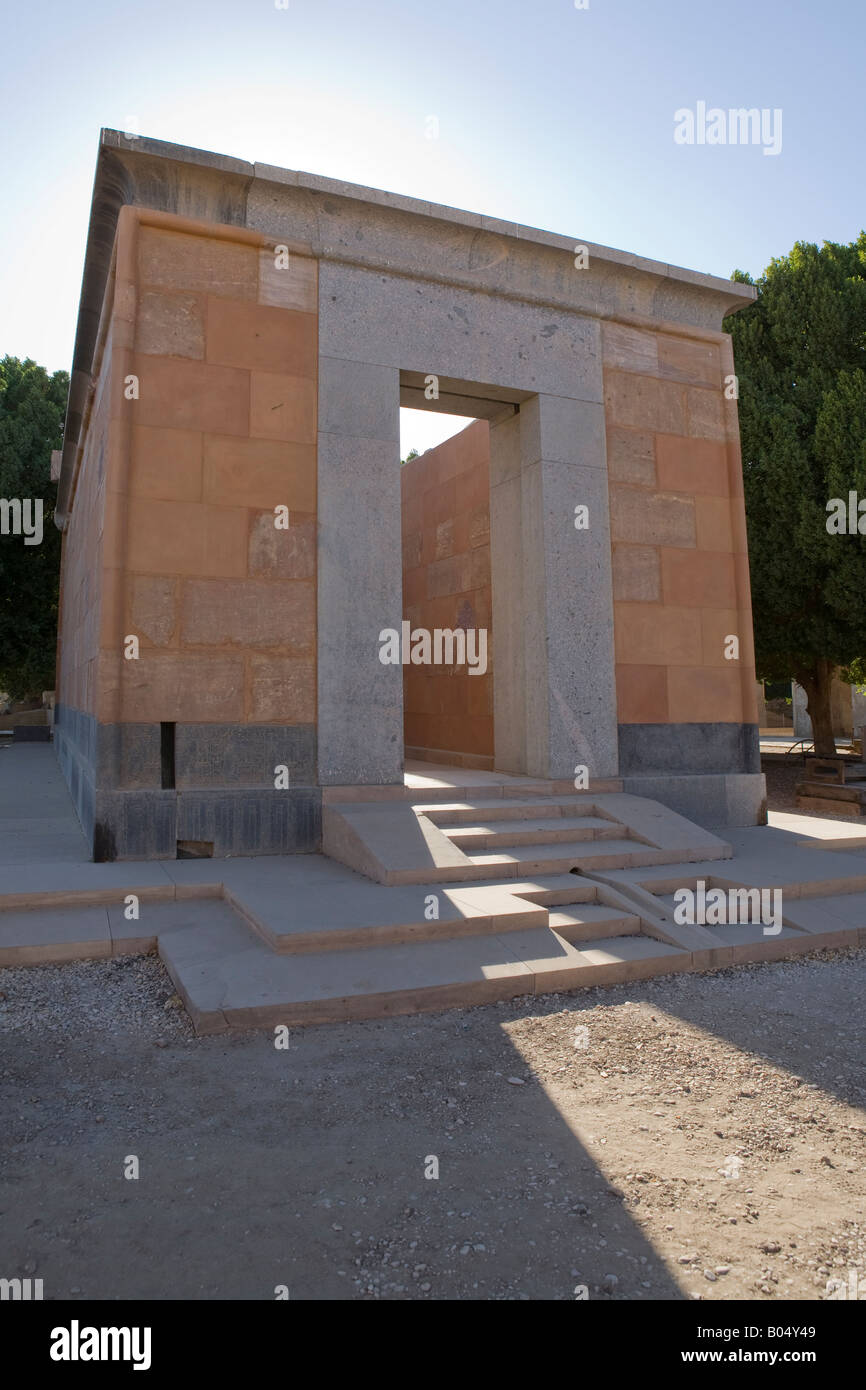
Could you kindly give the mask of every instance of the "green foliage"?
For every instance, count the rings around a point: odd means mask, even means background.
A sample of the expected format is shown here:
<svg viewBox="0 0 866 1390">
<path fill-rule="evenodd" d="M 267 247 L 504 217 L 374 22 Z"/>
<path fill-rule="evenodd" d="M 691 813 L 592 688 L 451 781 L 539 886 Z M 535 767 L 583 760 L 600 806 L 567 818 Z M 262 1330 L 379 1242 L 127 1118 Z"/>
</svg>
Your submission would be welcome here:
<svg viewBox="0 0 866 1390">
<path fill-rule="evenodd" d="M 866 649 L 866 536 L 827 533 L 827 504 L 833 497 L 847 499 L 850 489 L 866 499 L 866 232 L 850 245 L 797 243 L 788 256 L 773 260 L 758 282 L 758 300 L 724 322 L 732 336 L 739 387 L 739 405 L 758 677 L 774 680 L 794 675 L 803 686 L 824 684 L 827 668 L 851 666 Z M 745 273 L 736 271 L 731 279 L 752 283 Z"/>
<path fill-rule="evenodd" d="M 405 458 L 401 459 L 401 466 L 403 466 L 420 456 L 418 450 L 413 447 L 409 452 Z"/>
<path fill-rule="evenodd" d="M 840 678 L 849 684 L 858 688 L 862 693 L 866 692 L 866 660 L 858 658 L 840 672 Z"/>
<path fill-rule="evenodd" d="M 59 371 L 52 376 L 30 359 L 24 361 L 8 356 L 0 361 L 0 499 L 43 499 L 43 538 L 41 544 L 26 546 L 21 535 L 0 535 L 0 688 L 18 700 L 33 697 L 54 685 L 60 554 L 60 535 L 53 522 L 57 485 L 50 483 L 50 454 L 61 445 L 69 375 Z"/>
</svg>

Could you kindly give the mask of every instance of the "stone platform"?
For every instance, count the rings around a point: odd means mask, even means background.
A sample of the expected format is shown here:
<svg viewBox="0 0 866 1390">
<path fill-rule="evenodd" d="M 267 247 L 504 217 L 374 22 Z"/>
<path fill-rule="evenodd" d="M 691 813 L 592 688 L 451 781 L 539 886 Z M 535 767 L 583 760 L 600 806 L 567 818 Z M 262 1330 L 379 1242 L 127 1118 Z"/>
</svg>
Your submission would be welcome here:
<svg viewBox="0 0 866 1390">
<path fill-rule="evenodd" d="M 775 827 L 726 830 L 724 840 L 654 802 L 613 790 L 570 794 L 565 785 L 478 774 L 409 772 L 406 789 L 372 789 L 370 799 L 346 801 L 338 788 L 326 804 L 330 855 L 89 864 L 50 750 L 31 745 L 0 752 L 0 965 L 22 965 L 158 951 L 199 1032 L 308 1024 L 444 1008 L 768 959 L 866 941 L 866 851 L 854 828 L 788 815 Z M 780 887 L 783 891 L 783 928 L 770 936 L 759 925 L 685 926 L 675 923 L 671 894 L 700 880 L 708 887 Z M 128 918 L 130 896 L 136 898 L 137 917 Z"/>
</svg>

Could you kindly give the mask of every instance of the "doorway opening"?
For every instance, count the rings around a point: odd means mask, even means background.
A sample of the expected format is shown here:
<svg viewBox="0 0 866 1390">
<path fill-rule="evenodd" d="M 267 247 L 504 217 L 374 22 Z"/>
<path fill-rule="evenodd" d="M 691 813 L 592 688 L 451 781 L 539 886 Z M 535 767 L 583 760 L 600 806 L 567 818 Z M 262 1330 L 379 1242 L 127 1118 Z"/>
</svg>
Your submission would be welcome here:
<svg viewBox="0 0 866 1390">
<path fill-rule="evenodd" d="M 490 441 L 488 420 L 478 413 L 492 404 L 450 389 L 429 400 L 423 387 L 404 373 L 401 377 L 401 511 L 402 517 L 403 639 L 408 645 L 403 668 L 404 722 L 404 765 L 407 773 L 422 772 L 425 764 L 488 771 L 494 770 L 493 615 L 490 546 Z"/>
</svg>

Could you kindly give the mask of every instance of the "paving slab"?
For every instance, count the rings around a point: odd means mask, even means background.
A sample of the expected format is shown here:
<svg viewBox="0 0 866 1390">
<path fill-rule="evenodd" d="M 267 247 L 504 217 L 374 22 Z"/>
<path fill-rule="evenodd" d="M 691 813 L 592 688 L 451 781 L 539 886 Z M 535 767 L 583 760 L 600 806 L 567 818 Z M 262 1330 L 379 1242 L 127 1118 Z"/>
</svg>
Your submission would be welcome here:
<svg viewBox="0 0 866 1390">
<path fill-rule="evenodd" d="M 0 966 L 20 966 L 109 957 L 112 952 L 108 914 L 104 908 L 90 907 L 74 909 L 62 908 L 0 912 Z"/>
<path fill-rule="evenodd" d="M 813 920 L 818 921 L 817 913 L 824 913 L 830 918 L 841 922 L 846 926 L 859 929 L 866 929 L 866 892 L 830 894 L 798 901 L 793 905 L 792 912 L 798 914 L 804 921 L 808 920 L 808 913 L 813 913 Z"/>
<path fill-rule="evenodd" d="M 591 816 L 574 817 L 565 815 L 559 817 L 524 819 L 488 824 L 466 824 L 450 825 L 439 823 L 443 832 L 451 841 L 465 851 L 502 846 L 554 843 L 576 843 L 620 838 L 624 828 L 613 821 Z"/>
<path fill-rule="evenodd" d="M 199 1032 L 223 1031 L 227 1027 L 266 1027 L 371 1017 L 464 1005 L 532 992 L 532 974 L 512 950 L 494 935 L 414 945 L 400 945 L 317 955 L 276 956 L 240 921 L 222 918 L 195 929 L 170 932 L 160 938 L 159 952 Z"/>
<path fill-rule="evenodd" d="M 80 862 L 88 857 L 83 835 L 77 826 L 71 828 L 59 817 L 31 818 L 18 817 L 13 822 L 10 816 L 0 820 L 0 874 L 4 867 L 45 862 Z"/>
<path fill-rule="evenodd" d="M 161 861 L 98 863 L 86 862 L 79 863 L 67 862 L 4 866 L 0 871 L 0 911 L 12 909 L 121 902 L 127 894 L 133 893 L 144 899 L 169 899 L 175 896 L 174 886 Z"/>
<path fill-rule="evenodd" d="M 0 745 L 0 878 L 6 866 L 38 865 L 47 863 L 88 861 L 89 850 L 52 744 L 48 743 Z"/>
<path fill-rule="evenodd" d="M 173 931 L 197 927 L 224 916 L 225 908 L 219 900 L 205 898 L 140 904 L 138 919 L 127 919 L 125 908 L 114 906 L 107 909 L 113 955 L 147 954 L 157 949 L 159 937 Z"/>
<path fill-rule="evenodd" d="M 486 884 L 477 888 L 440 884 L 383 886 L 355 876 L 355 883 L 301 888 L 275 895 L 271 889 L 255 883 L 225 888 L 227 899 L 260 933 L 275 951 L 288 953 L 349 949 L 416 939 L 443 939 L 547 921 L 547 909 L 515 896 L 504 888 Z"/>
<path fill-rule="evenodd" d="M 863 825 L 851 824 L 836 820 L 783 812 L 770 812 L 768 816 L 768 824 L 772 828 L 795 834 L 802 841 L 818 840 L 822 845 L 828 841 L 842 843 L 846 841 L 853 841 L 855 847 L 866 847 L 866 837 Z"/>
<path fill-rule="evenodd" d="M 651 891 L 672 892 L 679 886 L 692 886 L 698 878 L 714 886 L 779 887 L 791 897 L 823 895 L 832 892 L 855 892 L 866 888 L 866 862 L 861 866 L 856 856 L 828 851 L 812 852 L 796 845 L 786 836 L 782 842 L 772 839 L 773 832 L 760 828 L 757 833 L 769 836 L 760 846 L 751 842 L 730 861 L 700 861 L 669 866 L 655 865 L 635 871 L 611 872 L 610 880 L 636 881 Z"/>
</svg>

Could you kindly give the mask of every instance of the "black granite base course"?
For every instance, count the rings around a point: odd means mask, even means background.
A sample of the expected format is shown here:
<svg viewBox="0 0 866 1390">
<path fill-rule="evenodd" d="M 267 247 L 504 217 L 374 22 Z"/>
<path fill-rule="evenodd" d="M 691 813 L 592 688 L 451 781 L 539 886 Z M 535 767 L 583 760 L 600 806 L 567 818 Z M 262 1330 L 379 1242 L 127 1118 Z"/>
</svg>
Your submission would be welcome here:
<svg viewBox="0 0 866 1390">
<path fill-rule="evenodd" d="M 619 775 L 623 777 L 645 775 L 679 775 L 713 773 L 757 773 L 761 772 L 758 726 L 751 724 L 727 723 L 678 723 L 674 724 L 619 724 Z"/>
</svg>

